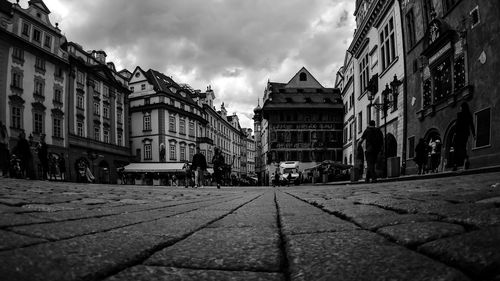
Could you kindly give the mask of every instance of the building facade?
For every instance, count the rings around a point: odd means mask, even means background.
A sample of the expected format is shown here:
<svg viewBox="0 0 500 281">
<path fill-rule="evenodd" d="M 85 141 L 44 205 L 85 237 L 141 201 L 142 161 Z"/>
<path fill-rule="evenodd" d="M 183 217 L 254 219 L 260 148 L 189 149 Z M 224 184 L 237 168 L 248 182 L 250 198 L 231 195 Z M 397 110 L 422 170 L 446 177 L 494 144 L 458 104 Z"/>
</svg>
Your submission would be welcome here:
<svg viewBox="0 0 500 281">
<path fill-rule="evenodd" d="M 261 145 L 261 157 L 265 160 L 265 164 L 260 171 L 264 184 L 269 184 L 269 176 L 277 169 L 280 162 L 285 161 L 299 161 L 301 170 L 314 166 L 325 160 L 329 160 L 342 163 L 342 155 L 343 104 L 338 89 L 324 87 L 303 67 L 288 83 L 280 83 L 268 82 L 264 95 L 261 119 L 257 120 L 259 129 Z"/>
<path fill-rule="evenodd" d="M 498 81 L 499 58 L 495 51 L 500 47 L 500 39 L 491 35 L 500 33 L 500 5 L 495 1 L 481 0 L 477 1 L 455 0 L 420 0 L 416 1 L 403 1 L 403 24 L 405 28 L 407 88 L 408 97 L 406 104 L 408 115 L 407 159 L 410 171 L 416 172 L 414 161 L 410 161 L 415 155 L 415 147 L 421 137 L 428 143 L 432 139 L 439 139 L 442 144 L 439 171 L 450 169 L 453 165 L 453 141 L 455 134 L 455 121 L 461 104 L 465 102 L 469 105 L 474 121 L 476 139 L 470 137 L 467 149 L 470 159 L 471 167 L 481 167 L 500 164 L 500 132 L 494 130 L 500 122 L 500 115 L 498 110 L 500 103 L 500 89 Z"/>
<path fill-rule="evenodd" d="M 130 162 L 129 129 L 127 125 L 128 119 L 128 91 L 126 78 L 117 73 L 113 63 L 106 61 L 106 53 L 102 51 L 87 52 L 78 44 L 69 41 L 68 46 L 70 74 L 67 81 L 68 97 L 68 113 L 69 166 L 68 175 L 70 180 L 77 181 L 86 181 L 81 172 L 88 167 L 97 183 L 116 183 L 118 176 L 117 170 Z"/>
<path fill-rule="evenodd" d="M 67 86 L 69 65 L 66 40 L 57 24 L 53 25 L 49 19 L 50 11 L 42 1 L 30 0 L 27 9 L 7 1 L 0 0 L 0 121 L 7 126 L 9 138 L 9 149 L 13 149 L 17 143 L 18 137 L 23 131 L 29 140 L 33 156 L 33 162 L 28 164 L 28 178 L 42 178 L 41 165 L 36 154 L 35 145 L 43 134 L 48 145 L 49 155 L 55 158 L 68 156 L 67 120 L 68 114 L 67 110 L 68 94 Z"/>
</svg>

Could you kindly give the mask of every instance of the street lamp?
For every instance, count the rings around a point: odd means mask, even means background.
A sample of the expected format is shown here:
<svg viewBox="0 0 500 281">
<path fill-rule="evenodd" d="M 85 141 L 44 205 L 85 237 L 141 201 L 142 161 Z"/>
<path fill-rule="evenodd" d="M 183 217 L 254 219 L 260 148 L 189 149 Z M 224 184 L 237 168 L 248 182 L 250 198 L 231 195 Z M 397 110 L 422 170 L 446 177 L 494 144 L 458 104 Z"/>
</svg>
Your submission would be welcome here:
<svg viewBox="0 0 500 281">
<path fill-rule="evenodd" d="M 392 107 L 396 108 L 397 104 L 398 91 L 398 87 L 403 83 L 398 80 L 395 73 L 393 81 L 390 82 L 390 89 L 387 83 L 385 88 L 382 92 L 382 102 L 374 103 L 373 101 L 375 97 L 376 92 L 369 91 L 368 98 L 370 103 L 370 107 L 374 107 L 378 110 L 383 112 L 384 116 L 384 170 L 387 174 L 387 168 L 386 170 L 387 162 L 387 112 L 391 106 Z M 392 99 L 388 98 L 392 95 Z"/>
</svg>

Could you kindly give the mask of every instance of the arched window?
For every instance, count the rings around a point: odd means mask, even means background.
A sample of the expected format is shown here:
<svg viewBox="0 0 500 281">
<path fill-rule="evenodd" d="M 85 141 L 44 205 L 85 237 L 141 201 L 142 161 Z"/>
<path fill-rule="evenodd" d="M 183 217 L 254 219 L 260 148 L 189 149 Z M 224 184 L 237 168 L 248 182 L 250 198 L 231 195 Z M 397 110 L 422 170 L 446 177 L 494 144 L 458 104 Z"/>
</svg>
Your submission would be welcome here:
<svg viewBox="0 0 500 281">
<path fill-rule="evenodd" d="M 301 81 L 307 81 L 307 74 L 303 72 L 301 74 L 300 72 L 299 79 Z"/>
</svg>

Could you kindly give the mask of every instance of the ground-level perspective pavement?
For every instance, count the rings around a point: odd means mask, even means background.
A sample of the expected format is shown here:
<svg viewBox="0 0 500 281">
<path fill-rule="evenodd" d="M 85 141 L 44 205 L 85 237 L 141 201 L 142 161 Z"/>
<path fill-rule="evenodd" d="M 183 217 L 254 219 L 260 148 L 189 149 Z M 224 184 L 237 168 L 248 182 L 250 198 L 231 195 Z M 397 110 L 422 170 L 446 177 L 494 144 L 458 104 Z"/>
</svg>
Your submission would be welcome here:
<svg viewBox="0 0 500 281">
<path fill-rule="evenodd" d="M 193 189 L 165 187 L 104 185 L 6 179 L 0 178 L 0 280 L 286 280 L 500 280 L 500 186 L 500 172 L 452 177 L 372 184 L 272 187 L 237 187 Z"/>
</svg>

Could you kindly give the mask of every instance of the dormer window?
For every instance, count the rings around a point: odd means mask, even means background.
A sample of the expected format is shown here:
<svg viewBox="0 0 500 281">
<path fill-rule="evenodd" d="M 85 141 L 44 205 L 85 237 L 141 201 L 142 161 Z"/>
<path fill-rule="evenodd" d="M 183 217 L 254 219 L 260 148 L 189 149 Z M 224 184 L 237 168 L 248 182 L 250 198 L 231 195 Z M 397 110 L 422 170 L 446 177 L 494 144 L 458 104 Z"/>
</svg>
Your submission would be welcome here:
<svg viewBox="0 0 500 281">
<path fill-rule="evenodd" d="M 303 72 L 301 74 L 300 72 L 299 79 L 301 81 L 307 81 L 307 74 Z"/>
<path fill-rule="evenodd" d="M 51 48 L 52 41 L 52 37 L 50 35 L 46 35 L 45 37 L 44 46 L 50 48 Z"/>
</svg>

